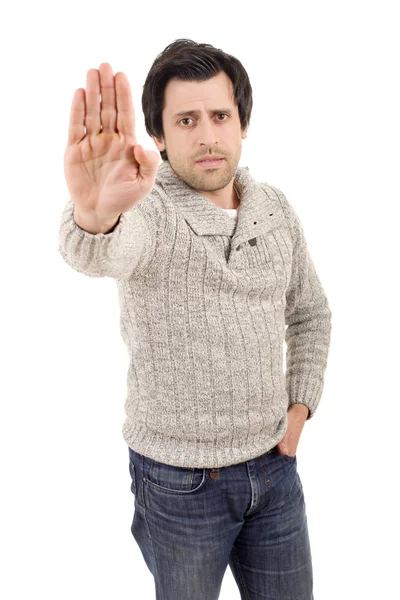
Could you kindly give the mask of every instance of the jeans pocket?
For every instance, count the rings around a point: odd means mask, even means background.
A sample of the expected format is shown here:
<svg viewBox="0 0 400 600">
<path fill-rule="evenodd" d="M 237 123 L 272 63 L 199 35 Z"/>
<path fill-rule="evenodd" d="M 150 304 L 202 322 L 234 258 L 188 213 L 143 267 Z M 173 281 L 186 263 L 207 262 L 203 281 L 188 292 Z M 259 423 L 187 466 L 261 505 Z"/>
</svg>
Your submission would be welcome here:
<svg viewBox="0 0 400 600">
<path fill-rule="evenodd" d="M 285 459 L 292 460 L 296 458 L 296 453 L 295 455 L 291 455 L 283 454 L 282 455 Z"/>
<path fill-rule="evenodd" d="M 174 466 L 157 461 L 153 459 L 146 459 L 144 463 L 144 482 L 155 491 L 173 494 L 192 494 L 199 490 L 205 483 L 206 479 L 206 468 L 191 468 Z"/>
<path fill-rule="evenodd" d="M 270 453 L 276 456 L 281 457 L 288 460 L 292 460 L 296 458 L 297 454 L 293 455 L 289 455 L 282 453 L 278 450 L 278 446 L 276 445 L 267 453 L 269 454 Z"/>
</svg>

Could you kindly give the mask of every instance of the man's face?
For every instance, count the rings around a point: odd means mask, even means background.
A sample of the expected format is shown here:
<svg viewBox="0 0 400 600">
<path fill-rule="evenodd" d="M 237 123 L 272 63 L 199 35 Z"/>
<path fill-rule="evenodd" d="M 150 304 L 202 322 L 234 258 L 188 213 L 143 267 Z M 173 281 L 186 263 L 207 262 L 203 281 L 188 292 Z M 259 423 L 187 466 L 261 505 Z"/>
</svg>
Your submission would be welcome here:
<svg viewBox="0 0 400 600">
<path fill-rule="evenodd" d="M 158 149 L 167 151 L 169 161 L 173 169 L 185 182 L 198 191 L 215 191 L 226 187 L 233 178 L 241 156 L 242 139 L 247 137 L 247 129 L 242 131 L 237 107 L 234 103 L 232 84 L 226 72 L 221 72 L 207 81 L 183 81 L 175 79 L 169 80 L 165 89 L 163 117 L 164 139 L 153 138 Z M 203 166 L 196 161 L 206 155 L 215 155 L 224 157 L 216 167 Z M 189 110 L 195 113 L 188 114 Z"/>
</svg>

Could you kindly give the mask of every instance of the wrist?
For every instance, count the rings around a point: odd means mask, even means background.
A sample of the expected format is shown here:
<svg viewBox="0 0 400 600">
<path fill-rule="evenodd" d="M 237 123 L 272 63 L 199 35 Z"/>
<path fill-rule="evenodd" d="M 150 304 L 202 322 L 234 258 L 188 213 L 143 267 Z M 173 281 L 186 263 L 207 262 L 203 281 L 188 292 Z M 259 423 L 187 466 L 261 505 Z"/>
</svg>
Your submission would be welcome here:
<svg viewBox="0 0 400 600">
<path fill-rule="evenodd" d="M 294 413 L 298 418 L 302 419 L 307 420 L 307 419 L 309 415 L 309 411 L 308 407 L 304 404 L 300 403 L 294 403 L 289 406 L 288 411 L 294 412 Z"/>
<path fill-rule="evenodd" d="M 110 216 L 106 218 L 100 218 L 94 213 L 86 214 L 80 213 L 76 210 L 74 210 L 74 220 L 77 225 L 86 232 L 94 234 L 101 233 L 109 233 L 114 230 L 120 219 L 120 214 L 116 216 Z"/>
</svg>

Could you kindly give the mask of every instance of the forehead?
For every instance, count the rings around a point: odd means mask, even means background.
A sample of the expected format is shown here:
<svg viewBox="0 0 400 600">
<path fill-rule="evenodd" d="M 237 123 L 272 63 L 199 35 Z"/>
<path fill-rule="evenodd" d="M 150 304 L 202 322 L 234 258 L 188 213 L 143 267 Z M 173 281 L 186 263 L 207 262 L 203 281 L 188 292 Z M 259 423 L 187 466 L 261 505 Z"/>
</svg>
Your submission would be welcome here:
<svg viewBox="0 0 400 600">
<path fill-rule="evenodd" d="M 232 82 L 225 72 L 221 72 L 205 81 L 184 81 L 174 78 L 168 81 L 164 93 L 164 110 L 169 113 L 179 110 L 191 109 L 195 110 L 200 107 L 200 103 L 209 103 L 213 104 L 223 102 L 224 105 L 233 109 L 235 105 L 234 100 Z"/>
</svg>

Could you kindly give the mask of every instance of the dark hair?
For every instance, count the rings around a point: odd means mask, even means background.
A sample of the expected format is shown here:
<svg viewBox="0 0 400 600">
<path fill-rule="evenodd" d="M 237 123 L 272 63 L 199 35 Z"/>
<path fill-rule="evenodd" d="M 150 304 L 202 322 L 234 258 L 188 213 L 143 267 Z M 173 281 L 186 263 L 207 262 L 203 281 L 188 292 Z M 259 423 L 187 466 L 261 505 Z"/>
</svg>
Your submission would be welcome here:
<svg viewBox="0 0 400 600">
<path fill-rule="evenodd" d="M 232 81 L 235 103 L 238 107 L 242 131 L 249 124 L 253 104 L 252 97 L 252 90 L 247 72 L 238 59 L 209 44 L 203 43 L 197 43 L 189 39 L 177 39 L 166 47 L 155 59 L 146 78 L 143 88 L 142 105 L 147 133 L 160 139 L 165 137 L 162 122 L 162 111 L 164 107 L 164 91 L 168 82 L 172 77 L 184 81 L 204 81 L 224 71 Z M 160 151 L 162 160 L 168 160 L 167 151 Z"/>
</svg>

